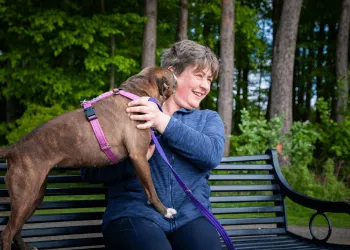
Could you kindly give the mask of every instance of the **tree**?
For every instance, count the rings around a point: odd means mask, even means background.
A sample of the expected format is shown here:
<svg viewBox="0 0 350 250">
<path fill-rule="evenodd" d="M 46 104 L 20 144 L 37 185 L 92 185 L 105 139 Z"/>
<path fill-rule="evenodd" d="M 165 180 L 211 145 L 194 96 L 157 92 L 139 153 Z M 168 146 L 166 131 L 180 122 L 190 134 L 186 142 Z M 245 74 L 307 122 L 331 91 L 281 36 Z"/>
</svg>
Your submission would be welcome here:
<svg viewBox="0 0 350 250">
<path fill-rule="evenodd" d="M 349 90 L 348 77 L 348 59 L 349 43 L 350 9 L 350 0 L 342 0 L 342 9 L 340 18 L 337 38 L 336 61 L 336 67 L 337 89 L 337 96 L 336 117 L 336 121 L 339 123 L 344 120 L 348 102 L 348 94 Z"/>
<path fill-rule="evenodd" d="M 114 89 L 115 85 L 115 66 L 116 65 L 112 64 L 110 66 L 110 70 L 109 87 L 110 89 Z M 110 36 L 111 57 L 114 57 L 115 55 L 116 44 L 115 40 L 115 36 L 116 35 L 112 34 Z M 105 0 L 101 0 L 101 10 L 104 15 L 108 15 L 107 14 L 105 6 Z"/>
<path fill-rule="evenodd" d="M 270 118 L 274 117 L 275 115 L 280 116 L 284 113 L 284 125 L 281 133 L 286 134 L 289 130 L 292 124 L 292 110 L 293 74 L 296 42 L 300 13 L 302 4 L 302 0 L 286 0 L 283 5 L 282 12 L 274 43 L 272 68 L 271 83 L 271 103 L 269 113 Z"/>
<path fill-rule="evenodd" d="M 180 13 L 178 26 L 177 37 L 177 41 L 184 40 L 188 39 L 187 33 L 188 27 L 188 1 L 186 0 L 180 0 Z"/>
<path fill-rule="evenodd" d="M 144 30 L 143 46 L 142 55 L 142 68 L 153 66 L 155 65 L 156 59 L 156 41 L 157 19 L 157 0 L 145 0 L 145 15 L 147 18 L 147 22 L 145 23 Z"/>
<path fill-rule="evenodd" d="M 218 111 L 222 118 L 224 123 L 225 129 L 225 149 L 224 154 L 226 157 L 229 153 L 230 145 L 229 135 L 230 137 L 232 126 L 232 120 L 233 100 L 232 102 L 233 88 L 234 64 L 234 0 L 222 0 L 222 12 L 220 34 L 220 52 L 221 64 L 220 85 L 218 107 Z"/>
</svg>

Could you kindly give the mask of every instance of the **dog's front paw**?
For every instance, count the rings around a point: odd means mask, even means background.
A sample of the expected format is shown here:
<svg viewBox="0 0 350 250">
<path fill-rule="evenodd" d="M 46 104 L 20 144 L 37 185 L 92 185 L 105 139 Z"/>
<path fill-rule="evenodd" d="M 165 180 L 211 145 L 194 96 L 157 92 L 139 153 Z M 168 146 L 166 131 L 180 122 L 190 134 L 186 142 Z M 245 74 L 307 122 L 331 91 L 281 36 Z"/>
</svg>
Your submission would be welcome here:
<svg viewBox="0 0 350 250">
<path fill-rule="evenodd" d="M 171 208 L 167 208 L 166 213 L 164 215 L 167 219 L 171 219 L 173 218 L 173 214 L 174 216 L 177 212 L 175 209 Z"/>
</svg>

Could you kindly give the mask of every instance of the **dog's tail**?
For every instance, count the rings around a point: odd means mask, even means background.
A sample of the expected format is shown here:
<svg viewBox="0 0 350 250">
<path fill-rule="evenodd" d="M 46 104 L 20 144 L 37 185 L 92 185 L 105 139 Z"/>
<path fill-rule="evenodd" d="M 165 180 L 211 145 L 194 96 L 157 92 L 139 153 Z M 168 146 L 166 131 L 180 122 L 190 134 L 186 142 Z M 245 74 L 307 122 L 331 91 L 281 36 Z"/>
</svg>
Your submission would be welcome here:
<svg viewBox="0 0 350 250">
<path fill-rule="evenodd" d="M 4 148 L 0 148 L 0 159 L 6 159 L 10 151 L 10 149 L 6 147 Z"/>
</svg>

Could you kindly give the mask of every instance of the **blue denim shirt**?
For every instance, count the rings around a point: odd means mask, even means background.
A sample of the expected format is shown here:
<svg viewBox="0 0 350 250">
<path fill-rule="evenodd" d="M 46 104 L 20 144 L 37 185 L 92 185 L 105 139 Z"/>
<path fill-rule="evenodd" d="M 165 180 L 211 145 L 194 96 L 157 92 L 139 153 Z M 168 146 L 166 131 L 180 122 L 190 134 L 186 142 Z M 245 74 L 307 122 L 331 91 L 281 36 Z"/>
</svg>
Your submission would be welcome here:
<svg viewBox="0 0 350 250">
<path fill-rule="evenodd" d="M 103 229 L 113 220 L 124 217 L 143 217 L 154 222 L 166 232 L 171 232 L 202 215 L 200 211 L 187 196 L 177 182 L 169 168 L 156 149 L 154 154 L 149 161 L 152 176 L 158 196 L 165 206 L 176 209 L 177 213 L 173 219 L 167 219 L 157 212 L 153 206 L 147 204 L 147 199 L 139 182 L 135 175 L 134 170 L 129 159 L 124 160 L 116 165 L 98 169 L 92 168 L 83 168 L 80 173 L 83 179 L 90 182 L 105 182 L 108 189 L 108 204 L 103 217 Z M 173 114 L 163 134 L 159 135 L 158 139 L 170 163 L 184 182 L 191 190 L 193 194 L 206 208 L 211 209 L 209 198 L 210 194 L 210 188 L 207 181 L 211 170 L 219 164 L 222 158 L 224 149 L 224 125 L 218 113 L 210 110 L 191 110 L 181 109 Z"/>
</svg>

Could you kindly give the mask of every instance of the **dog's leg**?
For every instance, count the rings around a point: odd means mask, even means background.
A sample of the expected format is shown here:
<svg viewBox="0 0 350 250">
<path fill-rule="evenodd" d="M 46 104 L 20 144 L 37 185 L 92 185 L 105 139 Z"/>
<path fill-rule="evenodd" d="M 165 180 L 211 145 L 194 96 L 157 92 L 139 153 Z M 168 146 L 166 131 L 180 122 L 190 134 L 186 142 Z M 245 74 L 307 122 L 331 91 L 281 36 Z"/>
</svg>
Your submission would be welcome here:
<svg viewBox="0 0 350 250">
<path fill-rule="evenodd" d="M 161 201 L 160 201 L 155 189 L 154 184 L 152 180 L 150 171 L 150 167 L 146 158 L 146 155 L 142 155 L 137 153 L 130 153 L 130 155 L 129 156 L 133 164 L 137 178 L 138 178 L 145 192 L 148 199 L 148 203 L 154 206 L 157 210 L 160 213 L 169 219 L 173 218 L 173 215 L 176 214 L 176 210 L 175 210 L 171 208 L 166 208 Z"/>
<path fill-rule="evenodd" d="M 21 234 L 21 228 L 16 234 L 13 239 L 15 248 L 16 249 L 23 250 L 21 249 L 32 250 L 37 250 L 37 248 L 28 246 L 27 243 L 24 242 L 22 237 Z M 24 220 L 26 221 L 32 216 L 36 209 L 42 202 L 45 194 L 46 188 L 46 180 L 42 185 L 40 189 L 40 191 L 37 197 L 34 205 L 31 212 L 28 214 L 26 219 Z"/>
<path fill-rule="evenodd" d="M 12 166 L 8 171 L 6 175 L 5 180 L 11 202 L 11 213 L 9 217 L 9 220 L 1 235 L 2 241 L 2 250 L 11 250 L 11 244 L 16 234 L 16 241 L 23 242 L 20 236 L 18 235 L 26 220 L 31 216 L 39 202 L 43 199 L 37 195 L 40 193 L 42 195 L 41 191 L 44 180 L 42 177 L 43 172 L 39 173 L 31 171 L 24 171 L 22 166 Z M 27 247 L 25 243 L 21 246 L 21 250 L 35 249 L 36 248 Z M 39 166 L 34 166 L 36 167 L 40 169 Z"/>
</svg>

